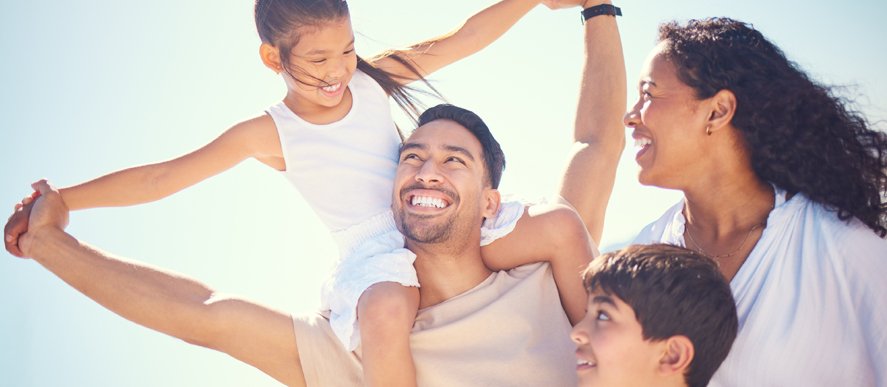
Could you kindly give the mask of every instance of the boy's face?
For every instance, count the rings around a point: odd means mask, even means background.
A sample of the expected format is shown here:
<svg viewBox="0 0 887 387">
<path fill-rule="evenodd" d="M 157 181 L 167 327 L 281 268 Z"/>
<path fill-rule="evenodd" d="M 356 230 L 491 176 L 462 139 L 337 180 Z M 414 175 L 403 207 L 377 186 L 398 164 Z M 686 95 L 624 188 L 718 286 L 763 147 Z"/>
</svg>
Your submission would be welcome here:
<svg viewBox="0 0 887 387">
<path fill-rule="evenodd" d="M 661 359 L 665 353 L 666 349 L 663 343 L 643 340 L 642 328 L 630 306 L 614 295 L 609 295 L 597 289 L 589 295 L 588 309 L 585 316 L 573 329 L 571 337 L 577 345 L 577 372 L 580 387 L 623 386 L 645 386 L 658 385 L 656 378 Z"/>
</svg>

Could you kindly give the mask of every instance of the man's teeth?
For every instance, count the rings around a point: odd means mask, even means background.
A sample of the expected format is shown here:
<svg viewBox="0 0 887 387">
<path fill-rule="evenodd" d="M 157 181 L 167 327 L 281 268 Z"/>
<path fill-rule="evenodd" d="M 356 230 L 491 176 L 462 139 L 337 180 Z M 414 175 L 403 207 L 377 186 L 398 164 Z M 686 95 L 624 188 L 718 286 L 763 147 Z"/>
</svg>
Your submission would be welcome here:
<svg viewBox="0 0 887 387">
<path fill-rule="evenodd" d="M 445 208 L 446 204 L 442 199 L 429 197 L 417 196 L 413 196 L 411 201 L 411 205 L 424 207 Z"/>
<path fill-rule="evenodd" d="M 337 83 L 329 86 L 323 87 L 322 88 L 323 90 L 331 93 L 336 91 L 341 87 L 341 83 Z"/>
<path fill-rule="evenodd" d="M 652 140 L 648 138 L 642 138 L 636 138 L 635 141 L 635 146 L 638 147 L 643 147 L 652 144 Z"/>
</svg>

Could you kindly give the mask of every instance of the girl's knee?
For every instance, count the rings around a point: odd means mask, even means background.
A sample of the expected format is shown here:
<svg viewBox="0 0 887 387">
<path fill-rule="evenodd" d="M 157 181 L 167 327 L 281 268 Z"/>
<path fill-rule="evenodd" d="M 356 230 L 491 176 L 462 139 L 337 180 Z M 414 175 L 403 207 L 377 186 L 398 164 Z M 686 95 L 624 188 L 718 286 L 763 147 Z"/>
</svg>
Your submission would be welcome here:
<svg viewBox="0 0 887 387">
<path fill-rule="evenodd" d="M 362 323 L 400 324 L 408 320 L 410 327 L 414 321 L 418 308 L 418 289 L 414 287 L 409 287 L 390 282 L 374 284 L 364 292 L 358 303 L 358 320 Z"/>
</svg>

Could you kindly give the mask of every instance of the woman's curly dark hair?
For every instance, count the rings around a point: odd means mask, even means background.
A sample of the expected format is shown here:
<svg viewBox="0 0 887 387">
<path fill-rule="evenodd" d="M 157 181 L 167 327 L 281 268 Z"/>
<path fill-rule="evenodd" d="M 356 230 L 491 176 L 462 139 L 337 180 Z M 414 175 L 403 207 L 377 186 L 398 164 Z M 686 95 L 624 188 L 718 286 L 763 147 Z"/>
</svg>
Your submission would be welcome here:
<svg viewBox="0 0 887 387">
<path fill-rule="evenodd" d="M 850 102 L 833 94 L 832 88 L 815 83 L 794 63 L 786 59 L 784 53 L 748 24 L 727 18 L 712 18 L 703 20 L 691 20 L 684 26 L 672 21 L 660 26 L 659 40 L 666 43 L 664 54 L 678 69 L 678 78 L 694 89 L 699 99 L 709 98 L 722 89 L 729 90 L 736 96 L 737 106 L 732 122 L 741 132 L 751 157 L 755 173 L 762 179 L 773 183 L 791 193 L 800 192 L 838 214 L 839 219 L 846 220 L 856 217 L 883 238 L 887 233 L 887 205 L 883 200 L 887 187 L 887 133 L 873 129 L 864 116 L 848 107 Z"/>
</svg>

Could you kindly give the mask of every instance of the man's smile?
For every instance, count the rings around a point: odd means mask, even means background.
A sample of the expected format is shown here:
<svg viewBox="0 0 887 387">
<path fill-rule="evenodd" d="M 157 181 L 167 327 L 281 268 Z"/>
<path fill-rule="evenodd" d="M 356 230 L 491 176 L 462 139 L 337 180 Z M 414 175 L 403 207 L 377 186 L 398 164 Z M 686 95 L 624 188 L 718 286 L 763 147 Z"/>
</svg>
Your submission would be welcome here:
<svg viewBox="0 0 887 387">
<path fill-rule="evenodd" d="M 448 206 L 448 205 L 443 199 L 426 196 L 413 195 L 409 203 L 413 206 L 429 207 L 438 208 L 444 208 Z"/>
<path fill-rule="evenodd" d="M 458 196 L 449 191 L 435 188 L 419 188 L 414 186 L 403 189 L 401 195 L 404 205 L 408 212 L 425 215 L 433 215 L 441 212 L 447 209 L 457 200 L 453 199 Z"/>
</svg>

